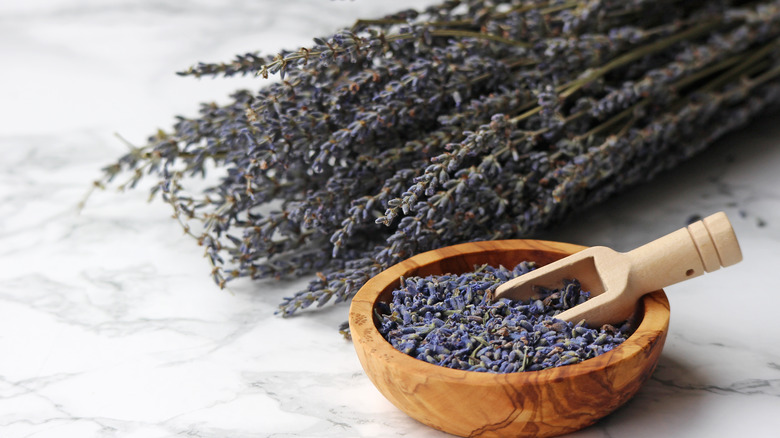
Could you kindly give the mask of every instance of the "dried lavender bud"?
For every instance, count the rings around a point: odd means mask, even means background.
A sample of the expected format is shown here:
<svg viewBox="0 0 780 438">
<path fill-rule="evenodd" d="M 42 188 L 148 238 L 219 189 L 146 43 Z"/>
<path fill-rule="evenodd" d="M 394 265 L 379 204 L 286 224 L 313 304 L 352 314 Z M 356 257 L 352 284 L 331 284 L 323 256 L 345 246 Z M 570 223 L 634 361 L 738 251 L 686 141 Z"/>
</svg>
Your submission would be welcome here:
<svg viewBox="0 0 780 438">
<path fill-rule="evenodd" d="M 512 270 L 484 265 L 471 272 L 458 275 L 449 274 L 420 277 L 402 278 L 400 287 L 392 292 L 392 300 L 388 303 L 378 303 L 376 311 L 379 331 L 397 350 L 416 358 L 436 365 L 471 371 L 501 373 L 532 371 L 578 363 L 611 350 L 626 340 L 635 329 L 627 323 L 621 324 L 619 329 L 607 324 L 598 330 L 556 319 L 555 315 L 587 300 L 589 293 L 582 290 L 577 280 L 565 280 L 561 288 L 541 291 L 539 298 L 524 302 L 492 298 L 494 290 L 502 283 L 534 269 L 534 263 L 522 262 Z"/>
<path fill-rule="evenodd" d="M 184 230 L 204 247 L 214 281 L 222 286 L 237 278 L 289 278 L 318 273 L 307 289 L 283 301 L 279 311 L 286 316 L 304 308 L 348 300 L 367 279 L 400 260 L 425 250 L 466 241 L 523 237 L 674 166 L 780 102 L 780 1 L 724 2 L 657 0 L 522 1 L 447 1 L 421 11 L 406 10 L 380 19 L 359 20 L 354 26 L 315 40 L 312 46 L 268 56 L 245 54 L 225 64 L 199 64 L 187 73 L 193 75 L 279 74 L 281 80 L 256 92 L 238 91 L 226 105 L 203 104 L 197 117 L 179 117 L 169 132 L 160 131 L 107 168 L 99 187 L 127 172 L 129 178 L 119 187 L 133 187 L 146 175 L 158 179 L 151 192 L 171 205 Z M 203 189 L 192 182 L 214 169 L 220 178 Z"/>
</svg>

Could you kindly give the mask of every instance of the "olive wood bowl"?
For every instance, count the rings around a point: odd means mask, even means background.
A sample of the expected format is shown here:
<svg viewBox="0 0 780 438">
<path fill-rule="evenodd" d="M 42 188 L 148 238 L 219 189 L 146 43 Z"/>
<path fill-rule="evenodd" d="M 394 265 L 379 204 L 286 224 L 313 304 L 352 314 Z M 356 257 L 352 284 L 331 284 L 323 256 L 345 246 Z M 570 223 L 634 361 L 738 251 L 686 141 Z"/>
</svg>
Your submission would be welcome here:
<svg viewBox="0 0 780 438">
<path fill-rule="evenodd" d="M 592 424 L 630 399 L 651 375 L 657 364 L 666 337 L 670 313 L 668 300 L 662 289 L 645 295 L 637 306 L 635 317 L 639 323 L 637 330 L 623 343 L 611 351 L 576 364 L 536 371 L 501 374 L 458 370 L 427 363 L 402 353 L 391 346 L 377 330 L 373 309 L 378 301 L 389 302 L 393 290 L 399 286 L 399 278 L 448 273 L 457 274 L 474 270 L 475 265 L 505 266 L 510 268 L 524 260 L 534 261 L 539 265 L 544 265 L 584 249 L 583 246 L 539 240 L 504 240 L 468 243 L 442 248 L 417 255 L 391 267 L 369 280 L 353 298 L 349 315 L 349 324 L 357 355 L 368 377 L 385 397 L 411 417 L 429 426 L 458 436 L 481 437 L 529 436 L 540 437 L 554 436 L 575 431 Z"/>
</svg>

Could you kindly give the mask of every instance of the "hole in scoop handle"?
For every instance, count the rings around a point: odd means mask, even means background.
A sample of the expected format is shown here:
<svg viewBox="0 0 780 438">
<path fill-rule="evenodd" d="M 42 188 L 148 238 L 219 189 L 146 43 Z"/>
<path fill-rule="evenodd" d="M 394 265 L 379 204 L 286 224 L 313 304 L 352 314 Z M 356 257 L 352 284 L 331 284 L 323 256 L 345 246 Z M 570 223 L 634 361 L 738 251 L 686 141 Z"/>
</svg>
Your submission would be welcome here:
<svg viewBox="0 0 780 438">
<path fill-rule="evenodd" d="M 705 272 L 711 272 L 720 268 L 732 265 L 742 260 L 741 250 L 732 227 L 725 213 L 719 212 L 640 247 L 627 253 L 631 265 L 628 288 L 637 296 L 701 275 Z"/>
</svg>

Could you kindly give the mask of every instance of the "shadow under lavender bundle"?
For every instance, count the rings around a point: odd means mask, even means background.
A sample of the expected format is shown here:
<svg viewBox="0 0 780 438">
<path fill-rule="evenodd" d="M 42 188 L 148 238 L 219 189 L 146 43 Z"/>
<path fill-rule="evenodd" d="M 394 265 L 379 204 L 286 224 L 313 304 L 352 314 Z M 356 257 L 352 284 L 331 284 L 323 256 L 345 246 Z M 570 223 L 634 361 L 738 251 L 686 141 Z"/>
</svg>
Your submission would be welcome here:
<svg viewBox="0 0 780 438">
<path fill-rule="evenodd" d="M 202 63 L 181 74 L 194 76 L 250 74 L 281 77 L 256 92 L 237 91 L 228 105 L 203 104 L 198 118 L 180 117 L 170 132 L 158 132 L 107 169 L 99 187 L 127 172 L 132 187 L 146 174 L 160 179 L 152 191 L 170 204 L 186 232 L 205 246 L 215 282 L 222 286 L 235 278 L 286 278 L 318 273 L 307 289 L 281 303 L 279 313 L 288 316 L 305 307 L 348 300 L 371 276 L 411 255 L 459 242 L 523 237 L 586 206 L 593 205 L 686 159 L 780 101 L 780 1 L 739 2 L 615 1 L 447 1 L 423 11 L 405 11 L 377 20 L 362 20 L 330 37 L 315 39 L 313 46 L 270 56 L 245 54 L 228 63 Z M 222 177 L 203 190 L 189 188 L 213 165 Z"/>
</svg>

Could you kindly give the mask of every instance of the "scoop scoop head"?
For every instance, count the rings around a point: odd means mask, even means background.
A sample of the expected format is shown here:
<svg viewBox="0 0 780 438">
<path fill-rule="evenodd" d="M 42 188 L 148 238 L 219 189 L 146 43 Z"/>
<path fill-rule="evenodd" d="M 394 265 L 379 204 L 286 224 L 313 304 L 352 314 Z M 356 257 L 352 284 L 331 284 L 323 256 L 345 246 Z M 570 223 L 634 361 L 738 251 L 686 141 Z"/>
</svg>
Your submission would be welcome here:
<svg viewBox="0 0 780 438">
<path fill-rule="evenodd" d="M 556 318 L 575 323 L 584 320 L 592 328 L 608 323 L 616 323 L 626 319 L 634 312 L 638 299 L 645 294 L 736 263 L 742 260 L 742 255 L 735 233 L 725 213 L 719 212 L 626 253 L 618 252 L 606 247 L 592 247 L 566 257 L 502 284 L 496 289 L 496 297 L 520 300 L 527 300 L 537 296 L 540 287 L 548 289 L 558 287 L 564 279 L 578 279 L 583 289 L 592 293 L 589 300 L 559 314 Z"/>
</svg>

